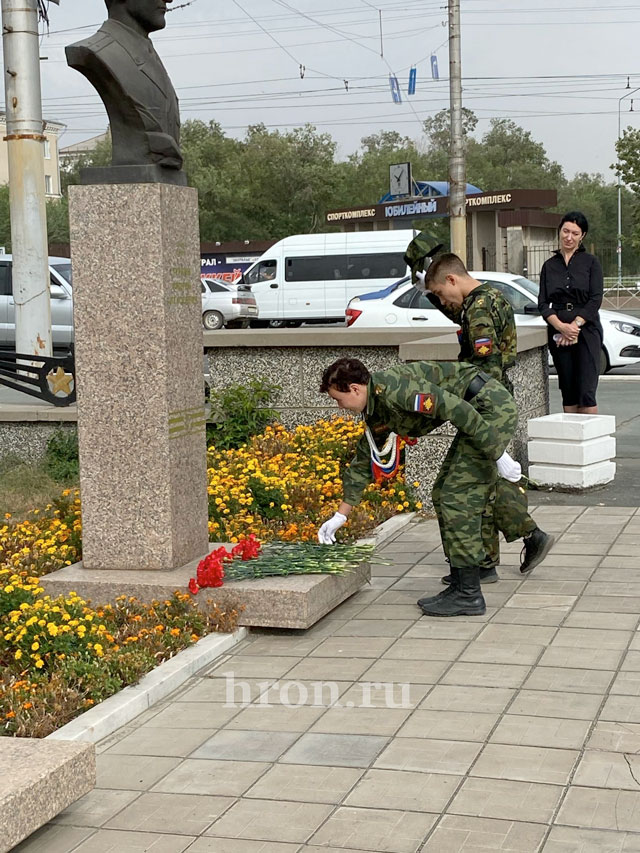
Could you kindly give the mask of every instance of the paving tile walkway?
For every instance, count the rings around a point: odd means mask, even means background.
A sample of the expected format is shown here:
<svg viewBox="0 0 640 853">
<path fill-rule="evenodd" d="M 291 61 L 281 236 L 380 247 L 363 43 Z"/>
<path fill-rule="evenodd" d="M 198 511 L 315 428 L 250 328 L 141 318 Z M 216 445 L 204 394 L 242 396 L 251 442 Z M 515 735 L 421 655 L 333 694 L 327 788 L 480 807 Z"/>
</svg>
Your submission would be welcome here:
<svg viewBox="0 0 640 853">
<path fill-rule="evenodd" d="M 425 592 L 438 592 L 445 567 L 435 521 L 413 523 L 383 549 L 385 561 L 373 567 L 373 582 L 307 632 L 255 632 L 230 655 L 201 672 L 177 692 L 98 745 L 98 787 L 14 850 L 18 853 L 294 853 L 301 851 L 374 851 L 378 853 L 638 853 L 640 849 L 640 513 L 640 508 L 540 506 L 533 512 L 540 526 L 559 537 L 550 557 L 524 581 L 518 572 L 520 544 L 504 545 L 500 584 L 484 587 L 488 608 L 484 617 L 438 619 L 421 616 L 414 601 Z"/>
</svg>

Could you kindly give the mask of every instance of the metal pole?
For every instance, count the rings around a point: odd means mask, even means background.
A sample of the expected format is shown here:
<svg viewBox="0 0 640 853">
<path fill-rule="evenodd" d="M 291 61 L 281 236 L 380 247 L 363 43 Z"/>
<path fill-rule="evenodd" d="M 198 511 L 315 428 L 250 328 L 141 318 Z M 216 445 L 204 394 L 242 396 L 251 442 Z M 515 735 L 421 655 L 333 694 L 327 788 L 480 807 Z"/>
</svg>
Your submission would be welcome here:
<svg viewBox="0 0 640 853">
<path fill-rule="evenodd" d="M 40 78 L 37 0 L 1 0 L 5 73 L 5 87 L 12 253 L 13 296 L 15 304 L 16 352 L 42 356 L 51 355 L 51 326 L 44 170 L 44 141 Z"/>
<path fill-rule="evenodd" d="M 617 233 L 617 278 L 618 292 L 622 286 L 622 225 L 621 202 L 621 178 L 619 170 L 620 166 L 619 153 L 617 152 Z M 619 143 L 621 136 L 621 105 L 622 101 L 636 92 L 640 91 L 640 87 L 628 92 L 618 100 L 618 129 L 617 138 Z"/>
<path fill-rule="evenodd" d="M 458 255 L 465 263 L 467 254 L 466 239 L 466 187 L 465 164 L 462 124 L 461 40 L 460 27 L 460 0 L 448 0 L 449 38 L 450 114 L 451 127 L 449 167 L 449 195 L 451 251 Z"/>
</svg>

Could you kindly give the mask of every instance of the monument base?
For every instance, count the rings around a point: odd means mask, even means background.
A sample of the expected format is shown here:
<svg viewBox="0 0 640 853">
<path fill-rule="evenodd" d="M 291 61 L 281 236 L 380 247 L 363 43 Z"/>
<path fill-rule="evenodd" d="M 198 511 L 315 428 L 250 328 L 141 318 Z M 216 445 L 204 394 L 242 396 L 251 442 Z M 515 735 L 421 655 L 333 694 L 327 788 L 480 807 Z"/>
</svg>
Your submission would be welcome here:
<svg viewBox="0 0 640 853">
<path fill-rule="evenodd" d="M 295 629 L 307 629 L 367 583 L 371 576 L 369 563 L 362 563 L 354 571 L 344 575 L 312 574 L 225 582 L 224 587 L 203 589 L 194 597 L 194 601 L 204 610 L 211 601 L 222 607 L 243 605 L 244 609 L 239 618 L 239 625 L 246 627 L 271 627 Z M 39 582 L 50 596 L 66 595 L 72 591 L 96 605 L 112 602 L 118 596 L 133 596 L 144 602 L 167 599 L 177 590 L 187 592 L 190 578 L 195 577 L 199 558 L 174 570 L 136 573 L 126 570 L 88 570 L 80 562 L 41 577 Z"/>
<path fill-rule="evenodd" d="M 74 314 L 83 555 L 85 566 L 96 570 L 171 571 L 206 551 L 208 540 L 207 472 L 202 357 L 202 315 L 197 190 L 163 183 L 117 184 L 70 187 L 70 216 Z"/>
<path fill-rule="evenodd" d="M 171 169 L 157 165 L 129 165 L 124 166 L 87 167 L 80 170 L 81 185 L 108 184 L 132 184 L 165 183 L 180 186 L 187 186 L 187 176 L 183 170 Z"/>
</svg>

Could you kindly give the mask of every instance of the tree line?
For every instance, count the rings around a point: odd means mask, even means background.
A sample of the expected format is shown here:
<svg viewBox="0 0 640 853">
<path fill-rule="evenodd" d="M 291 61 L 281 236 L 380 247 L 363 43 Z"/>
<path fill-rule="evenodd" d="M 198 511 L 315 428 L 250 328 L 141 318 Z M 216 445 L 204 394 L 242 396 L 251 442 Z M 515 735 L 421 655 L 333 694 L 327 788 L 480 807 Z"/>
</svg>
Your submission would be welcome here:
<svg viewBox="0 0 640 853">
<path fill-rule="evenodd" d="M 331 135 L 308 125 L 288 131 L 269 130 L 262 124 L 250 126 L 242 140 L 227 136 L 216 121 L 187 120 L 182 129 L 182 145 L 189 184 L 199 189 L 201 241 L 278 239 L 291 234 L 328 230 L 324 218 L 327 209 L 367 205 L 377 202 L 388 187 L 389 163 L 411 161 L 414 179 L 423 180 L 448 180 L 449 116 L 445 109 L 426 120 L 419 141 L 386 129 L 362 138 L 359 150 L 344 159 L 337 158 L 337 144 Z M 597 247 L 614 247 L 617 239 L 617 185 L 600 173 L 580 173 L 568 179 L 559 163 L 550 159 L 542 143 L 510 119 L 493 119 L 484 135 L 476 135 L 477 117 L 466 108 L 463 117 L 468 182 L 485 191 L 522 188 L 555 188 L 558 193 L 558 213 L 575 208 L 583 211 L 591 224 L 588 241 Z M 621 140 L 619 151 L 623 181 L 622 200 L 625 266 L 640 272 L 640 132 L 628 130 Z M 47 202 L 49 243 L 67 243 L 69 238 L 67 190 L 70 185 L 79 182 L 80 168 L 110 163 L 110 142 L 106 141 L 62 170 L 62 200 Z M 0 244 L 10 245 L 8 187 L 0 187 Z M 440 240 L 448 241 L 448 221 L 429 220 L 426 227 Z"/>
</svg>

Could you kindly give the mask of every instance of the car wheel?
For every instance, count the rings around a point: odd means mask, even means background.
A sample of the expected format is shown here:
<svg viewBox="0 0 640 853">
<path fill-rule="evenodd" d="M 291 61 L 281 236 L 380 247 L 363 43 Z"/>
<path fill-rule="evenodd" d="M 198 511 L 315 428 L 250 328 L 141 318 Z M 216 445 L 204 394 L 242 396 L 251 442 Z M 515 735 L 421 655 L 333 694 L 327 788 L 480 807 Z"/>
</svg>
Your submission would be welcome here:
<svg viewBox="0 0 640 853">
<path fill-rule="evenodd" d="M 286 321 L 282 319 L 273 319 L 269 321 L 269 328 L 278 329 L 284 328 Z"/>
<path fill-rule="evenodd" d="M 603 347 L 600 352 L 599 374 L 602 375 L 606 373 L 611 370 L 606 349 Z"/>
<path fill-rule="evenodd" d="M 203 315 L 202 319 L 203 325 L 206 330 L 217 330 L 222 328 L 224 323 L 224 316 L 218 311 L 206 311 Z"/>
</svg>

